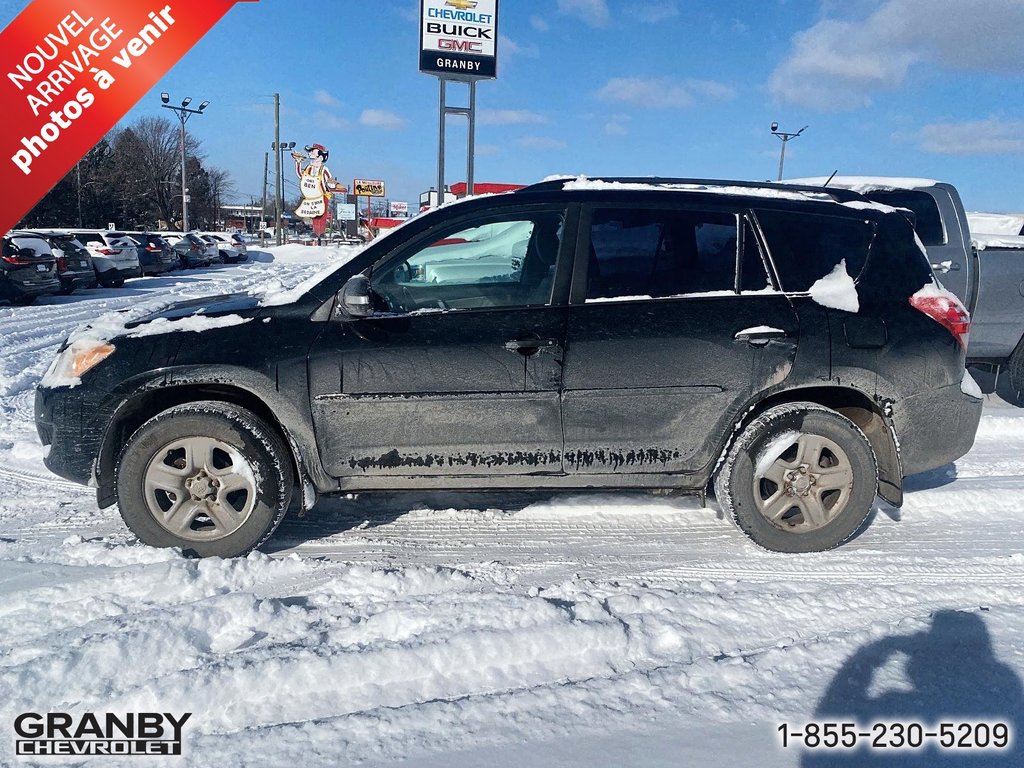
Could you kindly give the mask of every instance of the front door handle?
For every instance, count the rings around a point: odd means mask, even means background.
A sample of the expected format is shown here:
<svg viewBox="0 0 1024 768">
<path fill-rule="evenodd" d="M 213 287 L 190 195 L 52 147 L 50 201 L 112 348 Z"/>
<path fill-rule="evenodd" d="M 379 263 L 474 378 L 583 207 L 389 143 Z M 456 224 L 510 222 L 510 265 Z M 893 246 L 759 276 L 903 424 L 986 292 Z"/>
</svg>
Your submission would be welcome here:
<svg viewBox="0 0 1024 768">
<path fill-rule="evenodd" d="M 931 266 L 936 271 L 944 274 L 953 271 L 960 271 L 961 267 L 960 262 L 945 261 L 944 262 L 932 263 Z"/>
<path fill-rule="evenodd" d="M 750 328 L 739 331 L 734 335 L 734 340 L 739 341 L 746 342 L 752 346 L 766 346 L 770 341 L 785 338 L 789 335 L 783 330 L 760 325 L 760 327 Z"/>
<path fill-rule="evenodd" d="M 527 338 L 525 339 L 515 339 L 505 342 L 504 347 L 507 351 L 514 352 L 527 357 L 537 354 L 542 349 L 552 348 L 558 346 L 558 341 L 553 339 Z"/>
</svg>

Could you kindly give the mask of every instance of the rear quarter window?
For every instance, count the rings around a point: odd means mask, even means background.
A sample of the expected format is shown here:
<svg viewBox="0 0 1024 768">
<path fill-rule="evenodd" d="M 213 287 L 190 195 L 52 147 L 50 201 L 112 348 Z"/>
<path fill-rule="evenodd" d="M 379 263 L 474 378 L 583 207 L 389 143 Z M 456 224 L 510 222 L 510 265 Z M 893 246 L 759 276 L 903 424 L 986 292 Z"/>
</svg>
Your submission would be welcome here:
<svg viewBox="0 0 1024 768">
<path fill-rule="evenodd" d="M 869 221 L 844 217 L 783 211 L 758 210 L 756 215 L 763 232 L 783 290 L 787 292 L 807 292 L 815 282 L 831 273 L 840 262 L 845 260 L 847 273 L 856 280 L 864 269 L 875 234 L 875 225 Z"/>
<path fill-rule="evenodd" d="M 941 216 L 935 199 L 927 193 L 909 190 L 897 190 L 893 191 L 871 191 L 866 196 L 873 201 L 897 208 L 908 209 L 913 215 L 911 222 L 924 246 L 934 246 L 946 244 L 946 238 Z"/>
</svg>

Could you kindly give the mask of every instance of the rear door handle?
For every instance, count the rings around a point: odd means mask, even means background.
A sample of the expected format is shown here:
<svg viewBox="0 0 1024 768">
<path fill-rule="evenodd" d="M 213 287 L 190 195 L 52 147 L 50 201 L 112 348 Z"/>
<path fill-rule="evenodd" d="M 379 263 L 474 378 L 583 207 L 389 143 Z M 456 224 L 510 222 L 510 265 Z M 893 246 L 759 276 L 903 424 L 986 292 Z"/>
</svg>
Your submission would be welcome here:
<svg viewBox="0 0 1024 768">
<path fill-rule="evenodd" d="M 780 329 L 767 327 L 757 327 L 742 330 L 737 332 L 734 336 L 734 341 L 743 341 L 753 346 L 764 346 L 773 340 L 786 338 L 788 335 L 785 331 Z"/>
<path fill-rule="evenodd" d="M 960 271 L 961 267 L 960 262 L 947 261 L 934 263 L 930 264 L 934 270 L 944 274 L 953 271 Z"/>
<path fill-rule="evenodd" d="M 558 341 L 553 339 L 527 338 L 525 339 L 515 339 L 505 342 L 504 347 L 507 351 L 514 352 L 527 357 L 536 354 L 542 349 L 552 348 L 558 346 Z"/>
</svg>

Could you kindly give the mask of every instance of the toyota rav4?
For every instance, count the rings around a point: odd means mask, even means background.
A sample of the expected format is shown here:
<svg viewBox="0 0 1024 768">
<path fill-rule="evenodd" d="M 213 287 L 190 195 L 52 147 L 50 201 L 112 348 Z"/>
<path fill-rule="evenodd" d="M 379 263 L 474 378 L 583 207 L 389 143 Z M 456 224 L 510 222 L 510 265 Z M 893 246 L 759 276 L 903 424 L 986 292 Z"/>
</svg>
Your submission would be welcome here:
<svg viewBox="0 0 1024 768">
<path fill-rule="evenodd" d="M 117 503 L 127 526 L 145 543 L 228 557 L 256 548 L 273 533 L 295 492 L 308 509 L 319 494 L 410 489 L 666 489 L 703 495 L 712 488 L 721 506 L 756 543 L 773 551 L 819 551 L 842 544 L 862 527 L 877 496 L 899 507 L 904 477 L 950 463 L 970 450 L 980 418 L 983 396 L 963 369 L 970 319 L 960 302 L 936 281 L 905 211 L 872 203 L 853 191 L 752 183 L 578 178 L 546 181 L 518 191 L 445 205 L 380 238 L 346 263 L 282 296 L 229 295 L 102 319 L 70 336 L 37 391 L 36 419 L 51 471 L 96 489 L 101 507 Z"/>
</svg>

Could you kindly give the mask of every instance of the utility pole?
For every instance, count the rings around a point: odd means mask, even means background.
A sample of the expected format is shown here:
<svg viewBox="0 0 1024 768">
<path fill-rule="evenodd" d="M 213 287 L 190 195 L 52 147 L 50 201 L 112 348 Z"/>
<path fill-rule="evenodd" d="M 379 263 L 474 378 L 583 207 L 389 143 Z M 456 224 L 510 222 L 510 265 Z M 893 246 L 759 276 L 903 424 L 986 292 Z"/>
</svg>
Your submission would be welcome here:
<svg viewBox="0 0 1024 768">
<path fill-rule="evenodd" d="M 275 115 L 275 136 L 274 140 L 275 160 L 276 181 L 275 192 L 275 242 L 278 246 L 282 244 L 281 231 L 281 217 L 282 213 L 281 190 L 281 158 L 278 149 L 280 142 L 280 97 L 279 93 L 274 93 Z"/>
<path fill-rule="evenodd" d="M 209 104 L 209 101 L 203 101 L 197 109 L 190 109 L 191 97 L 187 97 L 182 101 L 180 106 L 173 106 L 169 104 L 169 95 L 166 91 L 161 93 L 162 107 L 170 109 L 175 112 L 179 120 L 181 128 L 180 136 L 181 152 L 182 220 L 183 231 L 189 232 L 188 205 L 188 192 L 186 176 L 186 135 L 185 124 L 192 115 L 201 114 Z"/>
<path fill-rule="evenodd" d="M 265 152 L 264 169 L 264 178 L 262 204 L 259 220 L 261 224 L 260 233 L 260 238 L 261 248 L 264 244 L 265 236 L 265 228 L 267 201 L 268 171 L 268 163 L 269 153 Z"/>
</svg>

